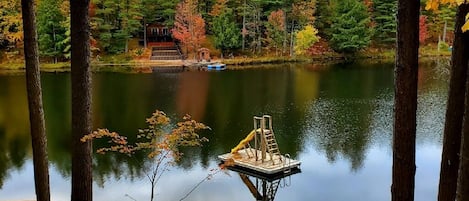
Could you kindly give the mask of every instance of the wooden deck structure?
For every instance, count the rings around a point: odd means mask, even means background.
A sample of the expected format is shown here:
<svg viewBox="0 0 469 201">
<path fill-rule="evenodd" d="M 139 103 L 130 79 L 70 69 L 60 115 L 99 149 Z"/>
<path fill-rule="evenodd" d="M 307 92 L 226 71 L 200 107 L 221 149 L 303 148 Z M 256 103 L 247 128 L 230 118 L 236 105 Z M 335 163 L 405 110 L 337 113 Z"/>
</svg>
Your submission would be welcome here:
<svg viewBox="0 0 469 201">
<path fill-rule="evenodd" d="M 219 155 L 218 158 L 223 161 L 232 160 L 234 161 L 235 166 L 243 167 L 256 172 L 269 175 L 273 175 L 279 173 L 288 173 L 294 169 L 299 169 L 301 162 L 297 160 L 291 159 L 282 155 L 273 155 L 273 159 L 267 154 L 264 161 L 260 160 L 256 160 L 256 158 L 252 156 L 252 153 L 256 152 L 261 156 L 261 150 L 256 150 L 252 148 L 247 148 L 241 150 L 236 154 L 227 153 L 222 155 Z"/>
<path fill-rule="evenodd" d="M 241 167 L 251 171 L 266 175 L 285 174 L 290 172 L 294 169 L 299 169 L 301 162 L 290 158 L 289 155 L 281 155 L 272 127 L 272 118 L 268 115 L 264 115 L 261 117 L 254 117 L 254 130 L 234 148 L 228 153 L 218 156 L 219 159 L 225 163 L 229 163 L 235 166 Z M 253 141 L 254 145 L 250 146 Z"/>
</svg>

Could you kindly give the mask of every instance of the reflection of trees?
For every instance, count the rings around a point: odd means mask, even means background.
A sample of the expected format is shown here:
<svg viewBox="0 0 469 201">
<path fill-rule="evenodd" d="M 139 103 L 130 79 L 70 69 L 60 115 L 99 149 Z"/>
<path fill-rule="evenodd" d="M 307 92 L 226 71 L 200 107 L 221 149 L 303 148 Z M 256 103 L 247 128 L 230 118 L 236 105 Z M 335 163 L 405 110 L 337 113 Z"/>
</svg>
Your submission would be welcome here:
<svg viewBox="0 0 469 201">
<path fill-rule="evenodd" d="M 195 116 L 200 116 L 198 120 L 210 126 L 213 130 L 206 133 L 210 141 L 201 148 L 183 150 L 185 156 L 178 166 L 190 169 L 198 161 L 205 167 L 220 154 L 228 151 L 238 143 L 252 128 L 252 119 L 253 115 L 272 114 L 275 132 L 282 153 L 289 153 L 294 157 L 302 150 L 304 135 L 308 128 L 307 109 L 315 101 L 317 96 L 326 97 L 350 98 L 373 96 L 366 92 L 384 78 L 380 77 L 374 78 L 375 74 L 369 73 L 363 78 L 361 72 L 350 76 L 347 71 L 338 74 L 306 70 L 295 65 L 290 68 L 253 69 L 248 72 L 240 71 L 227 71 L 222 73 L 196 72 L 177 74 L 96 74 L 94 78 L 94 120 L 96 127 L 104 127 L 128 136 L 130 141 L 136 140 L 132 137 L 137 133 L 137 129 L 145 126 L 145 120 L 156 107 L 166 112 L 171 116 L 196 109 L 204 105 L 204 112 Z M 45 74 L 43 80 L 47 131 L 49 138 L 49 156 L 51 161 L 64 176 L 70 176 L 69 142 L 70 136 L 70 88 L 68 84 L 69 74 Z M 359 127 L 360 122 L 366 124 L 367 119 L 359 116 L 365 116 L 372 106 L 362 106 L 359 101 L 353 105 L 330 105 L 340 108 L 321 118 L 327 119 L 346 114 L 360 113 L 353 117 L 341 117 L 344 125 L 336 128 L 338 133 L 349 133 L 346 138 L 335 136 L 336 141 L 329 140 L 328 150 L 341 150 L 333 153 L 346 152 L 360 165 L 368 139 L 363 134 L 367 131 L 350 128 L 345 125 L 355 125 Z M 144 175 L 141 161 L 147 161 L 144 155 L 137 156 L 133 159 L 117 154 L 111 154 L 103 156 L 94 156 L 96 182 L 104 183 L 107 178 L 126 175 L 132 178 L 140 178 Z M 11 89 L 6 95 L 0 94 L 0 103 L 10 107 L 3 107 L 22 114 L 17 122 L 27 122 L 27 107 L 18 105 L 17 99 L 26 99 L 24 90 Z M 20 132 L 27 136 L 27 126 L 6 122 L 3 111 L 0 115 L 0 138 L 5 138 L 6 130 L 25 128 Z M 15 153 L 16 162 L 26 160 L 28 141 L 27 137 L 18 137 L 24 144 L 17 142 Z M 175 102 L 175 97 L 186 97 L 188 92 L 200 100 Z M 7 83 L 1 86 L 17 86 L 25 83 L 17 78 L 10 78 L 19 84 Z M 208 81 L 190 91 L 191 82 Z M 362 141 L 356 140 L 352 143 L 341 142 L 341 139 L 362 139 Z M 13 145 L 13 140 L 2 140 L 2 145 Z M 349 83 L 339 84 L 354 76 L 359 77 Z M 2 163 L 6 169 L 10 168 L 9 163 Z M 24 93 L 23 95 L 11 94 L 15 91 Z M 3 159 L 12 155 L 3 155 L 3 151 L 0 155 Z M 198 79 L 186 76 L 196 74 Z M 105 142 L 95 142 L 96 147 Z M 6 136 L 22 136 L 13 133 Z M 324 104 L 324 99 L 320 99 L 319 104 Z M 319 85 L 324 93 L 318 91 Z M 5 149 L 10 146 L 0 146 Z M 393 73 L 385 72 L 388 76 Z"/>
<path fill-rule="evenodd" d="M 314 141 L 319 149 L 324 151 L 332 162 L 341 156 L 350 160 L 354 169 L 361 167 L 371 137 L 370 126 L 375 108 L 373 101 L 385 89 L 387 93 L 392 83 L 392 68 L 382 67 L 376 65 L 368 68 L 358 66 L 344 68 L 337 65 L 333 70 L 309 70 L 299 66 L 241 71 L 226 71 L 221 73 L 203 72 L 185 72 L 181 74 L 116 74 L 102 73 L 94 75 L 94 122 L 97 127 L 104 127 L 128 136 L 132 142 L 138 128 L 146 127 L 145 120 L 156 108 L 166 112 L 172 117 L 195 111 L 198 120 L 210 126 L 212 130 L 203 133 L 211 140 L 201 148 L 183 149 L 185 156 L 178 166 L 189 169 L 199 162 L 207 168 L 217 155 L 227 152 L 232 148 L 252 130 L 252 119 L 253 115 L 272 114 L 275 133 L 282 153 L 290 153 L 294 158 L 303 148 L 305 133 L 313 132 Z M 24 89 L 24 81 L 17 77 L 0 77 L 0 86 L 8 86 L 7 90 L 0 90 L 0 161 L 8 161 L 0 164 L 0 182 L 15 164 L 21 166 L 27 158 L 29 147 L 28 135 L 26 94 Z M 65 177 L 70 175 L 69 139 L 70 135 L 70 87 L 67 83 L 71 75 L 65 74 L 45 74 L 43 78 L 44 96 L 50 160 Z M 94 157 L 96 182 L 104 183 L 109 178 L 125 175 L 133 179 L 140 179 L 144 177 L 143 167 L 151 163 L 143 154 L 132 159 L 117 153 Z M 184 100 L 186 96 L 193 97 L 195 101 Z M 95 142 L 94 146 L 101 146 L 100 142 Z M 196 84 L 196 88 L 191 90 L 191 86 Z M 313 107 L 313 112 L 307 109 Z"/>
<path fill-rule="evenodd" d="M 428 61 L 423 61 L 420 63 L 419 74 L 419 85 L 417 117 L 417 144 L 427 141 L 442 142 L 442 137 L 446 108 L 446 103 L 448 94 L 449 74 L 450 60 L 441 58 L 440 59 Z"/>
<path fill-rule="evenodd" d="M 141 153 L 135 154 L 130 157 L 122 154 L 114 153 L 108 153 L 104 155 L 94 154 L 94 163 L 93 170 L 94 180 L 99 186 L 103 187 L 107 179 L 111 178 L 115 178 L 117 180 L 122 177 L 130 178 L 130 180 L 140 179 L 138 178 L 144 179 L 145 171 L 149 171 L 151 169 L 146 167 L 151 165 L 152 161 L 147 158 L 145 154 Z"/>
<path fill-rule="evenodd" d="M 204 72 L 189 72 L 187 73 L 183 73 L 179 76 L 178 83 L 179 87 L 176 93 L 177 110 L 180 115 L 190 114 L 194 120 L 199 120 L 204 117 L 206 110 L 206 105 L 209 81 L 209 74 Z"/>
<path fill-rule="evenodd" d="M 43 99 L 46 124 L 46 131 L 48 138 L 48 143 L 49 149 L 48 154 L 50 162 L 64 175 L 70 176 L 71 162 L 70 156 L 71 138 L 71 111 L 70 74 L 66 73 L 60 74 L 43 74 Z"/>
<path fill-rule="evenodd" d="M 107 128 L 120 134 L 128 137 L 129 142 L 135 142 L 138 129 L 146 127 L 146 118 L 150 117 L 152 112 L 156 109 L 160 109 L 171 114 L 173 104 L 174 92 L 173 88 L 167 89 L 173 85 L 175 77 L 169 76 L 150 74 L 96 74 L 94 81 L 94 118 L 95 126 L 101 128 Z M 95 179 L 98 184 L 103 185 L 107 178 L 118 178 L 125 175 L 133 179 L 144 177 L 147 166 L 151 165 L 151 161 L 149 161 L 144 153 L 139 153 L 129 157 L 125 155 L 112 153 L 104 155 L 94 155 L 94 170 Z M 98 140 L 93 143 L 94 148 L 108 146 L 107 142 Z"/>
<path fill-rule="evenodd" d="M 208 158 L 213 158 L 220 154 L 228 151 L 232 148 L 253 129 L 253 122 L 252 117 L 256 115 L 269 114 L 273 116 L 273 125 L 280 149 L 281 153 L 290 153 L 294 158 L 302 148 L 302 144 L 304 131 L 305 114 L 304 109 L 311 101 L 314 101 L 317 91 L 317 82 L 318 78 L 316 72 L 308 72 L 302 69 L 297 70 L 286 67 L 281 68 L 263 69 L 253 69 L 248 72 L 240 71 L 228 71 L 218 74 L 211 75 L 210 82 L 210 87 L 207 104 L 207 112 L 203 122 L 210 126 L 213 130 L 213 136 L 209 136 L 210 142 L 202 148 L 202 161 L 208 161 Z"/>
<path fill-rule="evenodd" d="M 316 104 L 317 109 L 313 111 L 320 114 L 314 114 L 312 121 L 316 122 L 316 124 L 320 124 L 317 135 L 318 141 L 317 148 L 324 150 L 329 161 L 334 162 L 339 154 L 350 160 L 353 169 L 356 170 L 362 166 L 364 156 L 366 151 L 370 136 L 368 132 L 368 124 L 370 121 L 369 113 L 372 108 L 369 104 L 364 102 L 347 100 L 348 101 L 335 101 L 327 102 L 322 101 Z"/>
<path fill-rule="evenodd" d="M 329 161 L 334 162 L 340 154 L 351 161 L 351 169 L 356 170 L 362 166 L 368 145 L 369 145 L 371 136 L 370 127 L 372 120 L 372 115 L 375 105 L 376 97 L 379 96 L 379 92 L 384 90 L 390 86 L 392 82 L 392 68 L 385 68 L 378 65 L 371 69 L 366 69 L 358 65 L 350 69 L 346 69 L 339 65 L 334 67 L 339 69 L 323 74 L 321 78 L 321 89 L 322 93 L 320 99 L 312 108 L 312 113 L 311 126 L 314 133 L 313 137 L 318 149 L 324 150 Z"/>
<path fill-rule="evenodd" d="M 7 179 L 9 172 L 12 168 L 20 169 L 23 165 L 31 148 L 29 139 L 29 122 L 28 113 L 27 96 L 25 86 L 25 81 L 23 76 L 8 76 L 4 77 L 0 76 L 0 85 L 2 88 L 0 91 L 0 109 L 1 107 L 0 117 L 0 189 L 3 185 L 3 181 Z"/>
</svg>

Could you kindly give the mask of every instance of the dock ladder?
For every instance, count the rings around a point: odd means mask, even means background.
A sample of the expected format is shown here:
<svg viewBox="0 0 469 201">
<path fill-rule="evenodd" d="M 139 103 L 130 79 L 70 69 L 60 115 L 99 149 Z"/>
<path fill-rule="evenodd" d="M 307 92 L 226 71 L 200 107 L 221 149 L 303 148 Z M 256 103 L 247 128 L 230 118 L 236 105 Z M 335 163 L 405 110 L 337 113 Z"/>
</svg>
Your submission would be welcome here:
<svg viewBox="0 0 469 201">
<path fill-rule="evenodd" d="M 272 117 L 269 115 L 264 115 L 261 117 L 254 117 L 254 128 L 257 132 L 255 138 L 255 149 L 260 148 L 262 161 L 266 160 L 266 154 L 268 153 L 273 164 L 275 164 L 275 156 L 282 162 L 281 154 L 274 134 L 272 124 Z M 257 136 L 260 136 L 260 142 L 258 142 Z M 256 160 L 258 159 L 257 152 L 256 153 Z"/>
</svg>

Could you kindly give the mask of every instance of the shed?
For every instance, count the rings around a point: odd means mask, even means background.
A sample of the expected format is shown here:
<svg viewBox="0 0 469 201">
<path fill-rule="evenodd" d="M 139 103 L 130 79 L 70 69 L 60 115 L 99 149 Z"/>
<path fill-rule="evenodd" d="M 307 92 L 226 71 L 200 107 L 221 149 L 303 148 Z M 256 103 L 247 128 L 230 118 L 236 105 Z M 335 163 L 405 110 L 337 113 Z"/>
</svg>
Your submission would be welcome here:
<svg viewBox="0 0 469 201">
<path fill-rule="evenodd" d="M 197 59 L 200 63 L 201 61 L 205 61 L 209 62 L 211 60 L 210 51 L 208 48 L 201 48 L 197 50 L 198 54 L 198 57 Z"/>
</svg>

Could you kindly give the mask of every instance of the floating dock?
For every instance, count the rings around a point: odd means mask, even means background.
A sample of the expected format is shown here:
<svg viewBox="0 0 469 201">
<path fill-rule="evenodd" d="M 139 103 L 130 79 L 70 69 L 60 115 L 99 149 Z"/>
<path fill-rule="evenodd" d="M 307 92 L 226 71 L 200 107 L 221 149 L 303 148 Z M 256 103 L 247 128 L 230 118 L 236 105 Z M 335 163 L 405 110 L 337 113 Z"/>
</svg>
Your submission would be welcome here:
<svg viewBox="0 0 469 201">
<path fill-rule="evenodd" d="M 284 155 L 281 154 L 272 128 L 272 118 L 268 114 L 261 117 L 254 117 L 254 129 L 229 153 L 217 156 L 227 167 L 232 166 L 240 168 L 247 171 L 251 171 L 255 174 L 258 174 L 266 176 L 271 176 L 281 174 L 287 174 L 295 170 L 299 170 L 301 162 L 290 158 L 288 154 Z"/>
<path fill-rule="evenodd" d="M 254 154 L 251 153 L 257 152 L 260 157 L 261 151 L 250 148 L 240 150 L 237 154 L 226 153 L 217 157 L 224 162 L 229 160 L 233 160 L 235 166 L 242 167 L 262 174 L 273 175 L 279 173 L 288 173 L 294 169 L 299 169 L 301 162 L 297 160 L 291 159 L 282 155 L 275 155 L 271 158 L 268 153 L 264 161 L 258 160 L 254 157 L 249 156 Z"/>
</svg>

